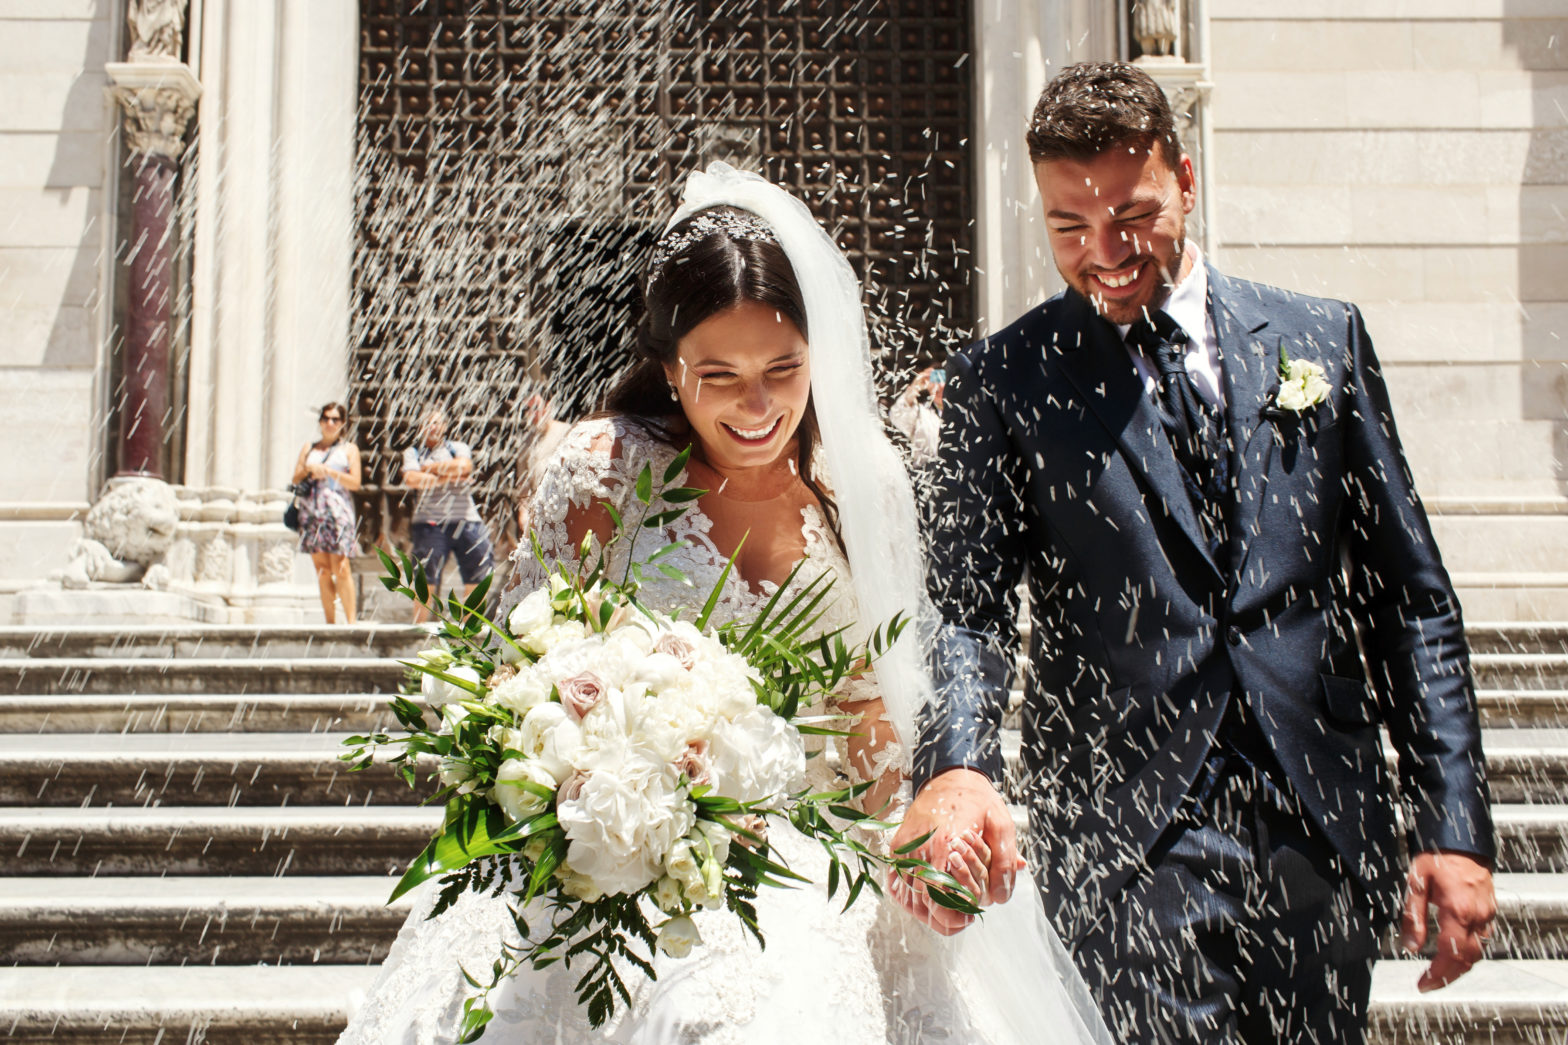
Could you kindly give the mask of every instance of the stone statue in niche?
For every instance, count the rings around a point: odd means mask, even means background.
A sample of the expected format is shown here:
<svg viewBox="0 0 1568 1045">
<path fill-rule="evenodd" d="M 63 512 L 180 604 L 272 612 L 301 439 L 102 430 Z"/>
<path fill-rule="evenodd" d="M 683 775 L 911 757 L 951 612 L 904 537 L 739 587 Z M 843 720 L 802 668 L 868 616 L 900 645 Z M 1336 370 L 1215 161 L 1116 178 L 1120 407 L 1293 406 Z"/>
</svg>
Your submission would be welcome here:
<svg viewBox="0 0 1568 1045">
<path fill-rule="evenodd" d="M 1138 42 L 1142 54 L 1140 59 L 1179 60 L 1182 17 L 1182 0 L 1134 0 L 1131 13 L 1132 35 Z"/>
<path fill-rule="evenodd" d="M 130 31 L 130 45 L 129 56 L 131 61 L 181 61 L 182 46 L 185 16 L 188 0 L 133 0 L 127 18 Z"/>
</svg>

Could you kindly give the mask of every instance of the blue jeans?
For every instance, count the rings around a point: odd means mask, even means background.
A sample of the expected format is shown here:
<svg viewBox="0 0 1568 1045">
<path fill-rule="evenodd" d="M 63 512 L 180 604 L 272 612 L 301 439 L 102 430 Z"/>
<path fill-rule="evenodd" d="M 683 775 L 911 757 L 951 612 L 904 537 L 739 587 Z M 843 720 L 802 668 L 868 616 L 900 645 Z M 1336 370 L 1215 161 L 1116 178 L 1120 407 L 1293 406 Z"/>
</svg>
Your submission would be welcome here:
<svg viewBox="0 0 1568 1045">
<path fill-rule="evenodd" d="M 412 522 L 410 533 L 413 549 L 413 558 L 422 565 L 432 592 L 440 588 L 445 562 L 449 555 L 456 555 L 464 586 L 478 583 L 493 567 L 492 547 L 484 524 L 479 521 L 455 521 L 442 523 Z"/>
</svg>

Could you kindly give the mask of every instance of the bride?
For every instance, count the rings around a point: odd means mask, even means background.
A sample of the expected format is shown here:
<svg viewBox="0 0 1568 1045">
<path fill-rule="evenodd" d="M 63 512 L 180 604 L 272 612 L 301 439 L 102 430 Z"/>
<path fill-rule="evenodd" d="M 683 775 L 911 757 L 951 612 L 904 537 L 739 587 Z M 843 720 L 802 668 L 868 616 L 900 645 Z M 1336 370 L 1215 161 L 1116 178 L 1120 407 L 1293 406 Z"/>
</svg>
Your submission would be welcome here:
<svg viewBox="0 0 1568 1045">
<path fill-rule="evenodd" d="M 845 259 L 799 201 L 757 177 L 718 164 L 688 179 L 684 202 L 655 248 L 647 273 L 637 361 L 607 397 L 607 411 L 568 432 L 529 509 L 547 560 L 572 559 L 585 538 L 608 539 L 612 505 L 624 516 L 643 466 L 658 474 L 688 444 L 693 452 L 679 484 L 708 491 L 642 550 L 681 540 L 686 547 L 667 558 L 691 583 L 654 575 L 640 594 L 655 609 L 692 612 L 735 556 L 713 620 L 753 618 L 801 560 L 796 585 L 831 572 L 837 598 L 820 627 L 845 627 L 856 639 L 900 611 L 919 620 L 924 602 L 920 551 L 908 479 L 878 420 L 858 285 Z M 767 946 L 760 948 L 728 910 L 696 915 L 701 942 L 686 958 L 655 957 L 656 981 L 629 974 L 634 993 L 606 1026 L 594 1031 L 576 1000 L 577 975 L 559 965 L 521 971 L 489 995 L 495 1015 L 482 1040 L 500 1043 L 779 1043 L 818 1039 L 840 1045 L 958 1042 L 1000 1045 L 1046 1040 L 1074 1045 L 1112 1040 L 1029 889 L 959 938 L 942 939 L 879 897 L 864 895 L 847 909 L 826 896 L 823 852 L 782 823 L 768 834 L 774 856 L 819 884 L 798 889 L 762 889 L 756 907 Z M 453 1042 L 469 987 L 464 970 L 483 983 L 513 925 L 506 898 L 469 893 L 438 919 L 425 918 L 436 896 L 428 885 L 339 1044 Z M 841 686 L 827 709 L 855 733 L 807 760 L 814 788 L 875 780 L 862 800 L 868 810 L 897 809 L 906 798 L 904 744 L 929 689 L 914 628 L 868 673 Z M 520 552 L 515 593 L 543 582 L 538 565 Z M 981 855 L 962 845 L 950 856 L 954 872 L 982 867 Z"/>
</svg>

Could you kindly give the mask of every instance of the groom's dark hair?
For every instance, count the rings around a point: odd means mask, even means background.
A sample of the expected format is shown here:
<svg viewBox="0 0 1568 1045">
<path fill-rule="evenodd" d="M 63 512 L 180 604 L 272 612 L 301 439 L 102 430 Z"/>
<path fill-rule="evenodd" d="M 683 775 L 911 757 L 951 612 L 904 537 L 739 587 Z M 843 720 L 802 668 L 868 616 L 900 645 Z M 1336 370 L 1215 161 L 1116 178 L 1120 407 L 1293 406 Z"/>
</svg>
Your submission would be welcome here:
<svg viewBox="0 0 1568 1045">
<path fill-rule="evenodd" d="M 1149 148 L 1157 143 L 1163 158 L 1173 171 L 1178 168 L 1182 151 L 1172 111 L 1163 90 L 1149 75 L 1134 65 L 1120 62 L 1100 62 L 1071 65 L 1047 84 L 1034 109 L 1026 138 L 1032 163 L 1061 159 L 1088 161 L 1110 148 L 1120 146 Z"/>
</svg>

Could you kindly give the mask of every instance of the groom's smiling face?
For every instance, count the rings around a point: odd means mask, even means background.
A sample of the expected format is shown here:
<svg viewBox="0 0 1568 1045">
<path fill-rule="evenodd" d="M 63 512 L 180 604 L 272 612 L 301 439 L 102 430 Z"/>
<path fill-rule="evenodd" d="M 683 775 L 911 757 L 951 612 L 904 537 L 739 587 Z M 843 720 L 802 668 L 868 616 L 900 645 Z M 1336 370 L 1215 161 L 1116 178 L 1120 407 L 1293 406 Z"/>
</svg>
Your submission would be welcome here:
<svg viewBox="0 0 1568 1045">
<path fill-rule="evenodd" d="M 1162 303 L 1170 287 L 1184 276 L 1191 262 L 1185 254 L 1185 218 L 1196 203 L 1195 185 L 1190 158 L 1183 154 L 1174 171 L 1157 147 L 1123 142 L 1085 160 L 1063 158 L 1039 161 L 1033 170 L 1044 203 L 1050 246 L 1062 279 L 1094 304 L 1102 316 L 1116 324 L 1130 324 Z"/>
</svg>

